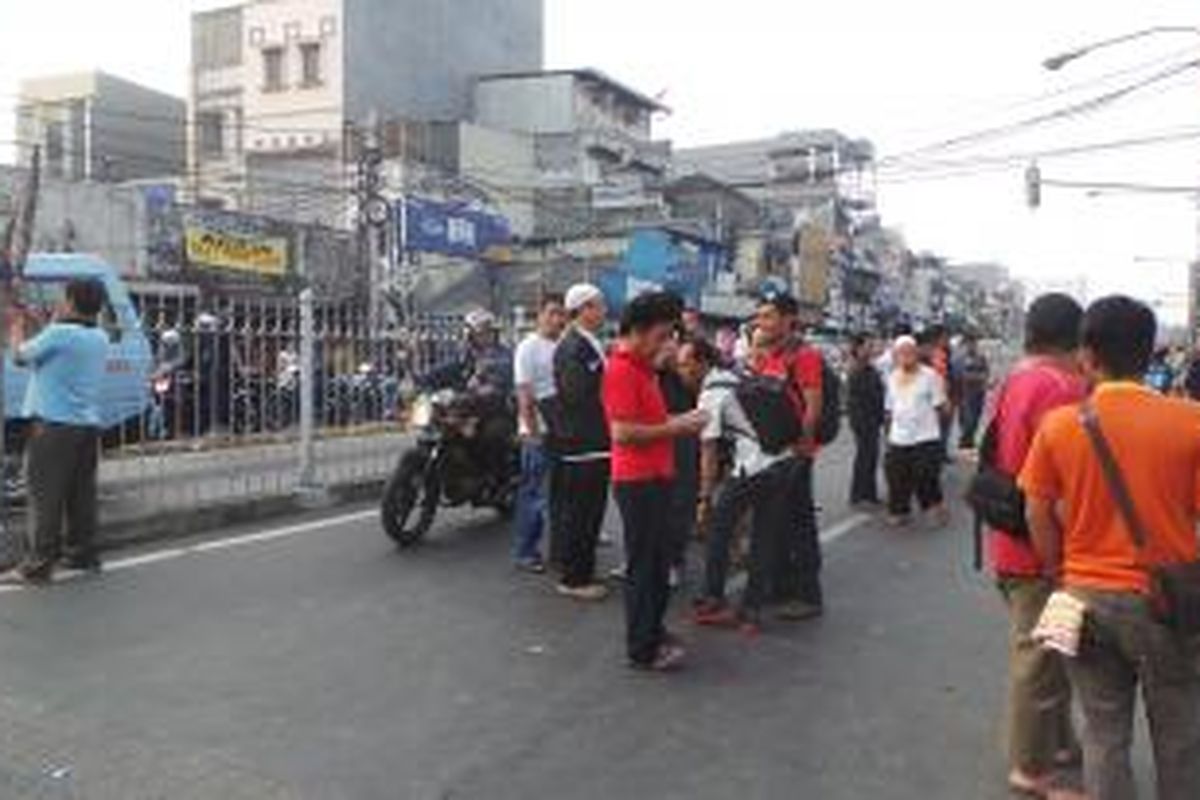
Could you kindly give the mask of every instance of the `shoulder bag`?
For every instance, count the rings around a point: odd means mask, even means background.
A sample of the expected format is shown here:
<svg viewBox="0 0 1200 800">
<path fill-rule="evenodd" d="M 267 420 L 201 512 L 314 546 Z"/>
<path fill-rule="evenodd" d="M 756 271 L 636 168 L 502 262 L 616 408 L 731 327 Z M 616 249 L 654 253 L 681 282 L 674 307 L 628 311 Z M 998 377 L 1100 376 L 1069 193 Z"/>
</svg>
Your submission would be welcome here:
<svg viewBox="0 0 1200 800">
<path fill-rule="evenodd" d="M 1189 635 L 1200 634 L 1200 562 L 1157 565 L 1150 564 L 1145 556 L 1150 536 L 1142 522 L 1112 450 L 1101 428 L 1099 418 L 1093 403 L 1089 400 L 1081 409 L 1080 418 L 1101 466 L 1106 482 L 1138 553 L 1139 560 L 1150 576 L 1152 606 L 1159 621 L 1179 633 Z"/>
</svg>

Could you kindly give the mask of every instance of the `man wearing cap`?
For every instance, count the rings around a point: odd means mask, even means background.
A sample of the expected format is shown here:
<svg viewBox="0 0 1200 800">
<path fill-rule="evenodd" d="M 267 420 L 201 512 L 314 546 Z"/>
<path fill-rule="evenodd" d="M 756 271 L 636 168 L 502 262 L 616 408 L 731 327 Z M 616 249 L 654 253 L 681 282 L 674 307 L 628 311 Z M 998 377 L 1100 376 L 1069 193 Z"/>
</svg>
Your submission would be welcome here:
<svg viewBox="0 0 1200 800">
<path fill-rule="evenodd" d="M 779 606 L 778 616 L 783 620 L 798 621 L 819 617 L 823 612 L 823 596 L 820 582 L 821 556 L 813 494 L 813 468 L 817 450 L 817 433 L 822 405 L 823 361 L 818 351 L 801 343 L 797 336 L 799 305 L 794 298 L 784 292 L 767 292 L 760 300 L 756 314 L 756 349 L 749 364 L 755 373 L 785 379 L 789 381 L 805 433 L 793 449 L 788 487 L 792 496 L 787 505 L 794 517 L 791 523 L 781 526 L 782 536 L 777 545 L 774 569 L 773 595 Z"/>
<path fill-rule="evenodd" d="M 602 401 L 602 390 L 606 358 L 599 336 L 605 324 L 607 310 L 602 292 L 592 284 L 577 284 L 568 290 L 564 303 L 572 324 L 555 351 L 554 366 L 559 431 L 555 439 L 562 467 L 556 489 L 561 491 L 562 552 L 554 554 L 562 573 L 558 590 L 563 596 L 582 601 L 600 601 L 607 597 L 607 588 L 595 580 L 596 550 L 608 503 L 610 475 L 610 443 L 608 423 Z"/>
</svg>

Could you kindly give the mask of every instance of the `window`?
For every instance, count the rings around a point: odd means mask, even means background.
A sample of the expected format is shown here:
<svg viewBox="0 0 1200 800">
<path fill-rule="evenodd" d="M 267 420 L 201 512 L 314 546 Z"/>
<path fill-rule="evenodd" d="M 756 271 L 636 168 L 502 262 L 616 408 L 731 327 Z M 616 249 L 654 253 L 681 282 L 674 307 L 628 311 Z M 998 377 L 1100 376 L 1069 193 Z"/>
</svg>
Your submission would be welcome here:
<svg viewBox="0 0 1200 800">
<path fill-rule="evenodd" d="M 307 87 L 319 86 L 322 82 L 321 57 L 321 44 L 314 42 L 300 44 L 300 49 L 302 72 L 302 86 Z"/>
<path fill-rule="evenodd" d="M 284 52 L 282 48 L 274 47 L 262 50 L 263 64 L 263 87 L 265 92 L 277 92 L 283 90 L 285 78 L 284 71 Z"/>
<path fill-rule="evenodd" d="M 199 152 L 203 155 L 213 157 L 221 157 L 224 153 L 224 116 L 221 111 L 202 112 L 197 115 L 197 135 Z"/>
<path fill-rule="evenodd" d="M 29 277 L 23 285 L 22 298 L 26 314 L 26 335 L 31 338 L 52 321 L 57 310 L 64 301 L 68 281 L 65 279 Z M 104 302 L 98 321 L 102 329 L 108 334 L 110 341 L 119 342 L 122 337 L 122 325 L 108 297 L 106 288 Z"/>
</svg>

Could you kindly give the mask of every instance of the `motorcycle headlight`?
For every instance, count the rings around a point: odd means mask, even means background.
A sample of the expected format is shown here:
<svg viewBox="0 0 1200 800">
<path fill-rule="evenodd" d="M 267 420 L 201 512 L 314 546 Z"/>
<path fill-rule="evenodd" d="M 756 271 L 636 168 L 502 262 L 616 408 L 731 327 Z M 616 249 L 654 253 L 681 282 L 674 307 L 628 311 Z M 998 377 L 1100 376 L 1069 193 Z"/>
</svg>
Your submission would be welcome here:
<svg viewBox="0 0 1200 800">
<path fill-rule="evenodd" d="M 412 426 L 420 428 L 424 428 L 429 426 L 433 423 L 434 409 L 434 404 L 430 397 L 426 396 L 421 396 L 416 399 L 413 404 L 410 416 L 410 421 Z"/>
</svg>

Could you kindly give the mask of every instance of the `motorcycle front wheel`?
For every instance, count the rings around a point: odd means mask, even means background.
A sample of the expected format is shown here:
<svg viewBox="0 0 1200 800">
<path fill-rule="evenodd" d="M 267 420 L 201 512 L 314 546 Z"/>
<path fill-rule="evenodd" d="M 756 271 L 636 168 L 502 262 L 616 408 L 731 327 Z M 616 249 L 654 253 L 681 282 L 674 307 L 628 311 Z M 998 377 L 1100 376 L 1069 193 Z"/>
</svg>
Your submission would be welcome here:
<svg viewBox="0 0 1200 800">
<path fill-rule="evenodd" d="M 386 534 L 400 548 L 409 548 L 419 543 L 429 531 L 436 515 L 440 491 L 437 481 L 428 474 L 429 455 L 419 450 L 413 450 L 404 455 L 385 486 L 381 509 L 382 523 Z"/>
</svg>

